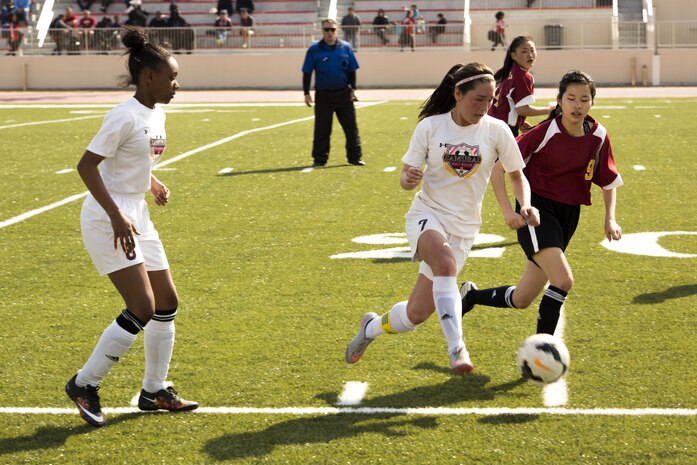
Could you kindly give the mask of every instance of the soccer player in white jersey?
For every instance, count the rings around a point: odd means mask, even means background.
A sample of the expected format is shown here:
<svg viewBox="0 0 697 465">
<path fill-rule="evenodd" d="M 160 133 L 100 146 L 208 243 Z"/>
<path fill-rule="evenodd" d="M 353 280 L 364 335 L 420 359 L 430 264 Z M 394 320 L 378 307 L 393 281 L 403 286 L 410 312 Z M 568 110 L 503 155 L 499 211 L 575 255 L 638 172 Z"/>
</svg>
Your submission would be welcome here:
<svg viewBox="0 0 697 465">
<path fill-rule="evenodd" d="M 518 144 L 527 164 L 524 171 L 532 190 L 532 204 L 539 209 L 541 224 L 537 228 L 525 223 L 524 218 L 513 210 L 507 194 L 502 169 L 495 169 L 492 175 L 492 185 L 508 226 L 517 230 L 518 240 L 528 259 L 525 271 L 517 286 L 507 285 L 494 288 L 478 290 L 472 282 L 466 282 L 461 286 L 463 312 L 469 312 L 476 304 L 499 307 L 527 308 L 549 283 L 540 302 L 536 332 L 554 334 L 560 314 L 560 310 L 573 284 L 573 274 L 564 253 L 577 227 L 581 205 L 591 205 L 591 183 L 601 186 L 605 209 L 604 234 L 609 241 L 621 239 L 622 231 L 615 218 L 616 202 L 616 189 L 624 184 L 616 167 L 609 138 L 605 128 L 588 114 L 593 103 L 596 92 L 595 84 L 589 75 L 577 70 L 571 70 L 560 81 L 556 108 L 548 119 L 518 138 Z"/>
<path fill-rule="evenodd" d="M 79 372 L 68 381 L 65 388 L 84 420 L 96 427 L 107 425 L 101 409 L 98 391 L 102 379 L 125 354 L 140 331 L 144 329 L 145 373 L 138 404 L 141 410 L 185 411 L 197 408 L 198 403 L 181 399 L 173 388 L 165 385 L 174 343 L 174 320 L 178 305 L 178 298 L 162 243 L 150 219 L 144 193 L 150 191 L 157 205 L 166 206 L 170 195 L 169 189 L 152 174 L 152 168 L 165 150 L 165 113 L 159 105 L 169 103 L 179 87 L 177 82 L 178 64 L 166 49 L 149 42 L 141 28 L 126 28 L 121 40 L 127 49 L 129 74 L 127 83 L 136 85 L 135 96 L 117 106 L 107 114 L 100 130 L 88 146 L 78 165 L 78 171 L 90 192 L 83 204 L 81 218 L 83 242 L 100 275 L 108 275 L 127 306 L 102 334 L 92 354 Z"/>
<path fill-rule="evenodd" d="M 424 104 L 419 116 L 420 121 L 413 134 L 409 148 L 404 156 L 400 184 L 404 190 L 413 190 L 423 181 L 421 190 L 417 193 L 406 216 L 406 231 L 414 261 L 421 260 L 418 278 L 408 301 L 399 302 L 381 317 L 371 311 L 362 316 L 357 334 L 347 347 L 345 357 L 348 363 L 357 363 L 372 340 L 384 333 L 399 333 L 413 330 L 436 310 L 447 342 L 452 373 L 459 375 L 471 372 L 474 368 L 465 345 L 461 322 L 461 303 L 456 279 L 464 264 L 480 227 L 482 202 L 493 166 L 498 158 L 509 174 L 514 191 L 522 206 L 521 214 L 529 224 L 536 226 L 539 222 L 537 210 L 530 206 L 530 189 L 522 171 L 524 164 L 513 135 L 505 123 L 486 114 L 494 97 L 494 79 L 492 70 L 478 62 L 451 68 L 438 87 Z"/>
</svg>

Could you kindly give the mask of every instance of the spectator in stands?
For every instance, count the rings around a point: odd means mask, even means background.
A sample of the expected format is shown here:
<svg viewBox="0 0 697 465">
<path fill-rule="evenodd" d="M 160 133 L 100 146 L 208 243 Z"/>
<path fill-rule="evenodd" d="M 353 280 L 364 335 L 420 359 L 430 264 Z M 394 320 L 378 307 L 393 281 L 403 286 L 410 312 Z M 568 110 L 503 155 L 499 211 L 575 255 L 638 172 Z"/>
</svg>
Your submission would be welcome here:
<svg viewBox="0 0 697 465">
<path fill-rule="evenodd" d="M 97 23 L 90 10 L 85 10 L 80 18 L 78 22 L 78 37 L 83 50 L 88 50 L 94 46 L 94 30 Z"/>
<path fill-rule="evenodd" d="M 73 11 L 71 7 L 67 7 L 66 10 L 63 20 L 67 25 L 74 29 L 76 29 L 78 25 L 78 20 L 77 16 Z"/>
<path fill-rule="evenodd" d="M 356 36 L 360 26 L 361 26 L 361 21 L 359 16 L 355 14 L 353 7 L 348 7 L 347 14 L 342 18 L 341 23 L 341 28 L 343 31 L 345 40 L 350 43 L 354 50 L 358 49 L 357 48 L 356 41 Z"/>
<path fill-rule="evenodd" d="M 526 7 L 529 8 L 530 8 L 535 1 L 536 0 L 526 0 Z"/>
<path fill-rule="evenodd" d="M 90 9 L 95 0 L 76 0 L 77 3 L 80 8 L 83 12 Z"/>
<path fill-rule="evenodd" d="M 250 14 L 248 10 L 242 8 L 240 11 L 240 35 L 243 40 L 242 48 L 247 48 L 249 44 L 250 37 L 254 34 L 254 30 L 255 20 Z"/>
<path fill-rule="evenodd" d="M 421 15 L 417 16 L 419 17 L 415 17 L 415 32 L 416 34 L 425 33 L 426 31 L 426 23 L 425 18 Z"/>
<path fill-rule="evenodd" d="M 107 11 L 109 7 L 113 2 L 113 0 L 101 0 L 101 4 L 100 11 L 103 12 L 107 12 Z"/>
<path fill-rule="evenodd" d="M 491 50 L 495 50 L 496 46 L 500 44 L 504 49 L 507 47 L 506 43 L 505 30 L 507 26 L 507 23 L 504 18 L 505 16 L 504 12 L 498 11 L 495 15 L 496 22 L 495 27 L 494 42 L 493 42 Z"/>
<path fill-rule="evenodd" d="M 230 17 L 234 14 L 233 1 L 231 0 L 218 0 L 217 5 L 217 12 L 219 15 L 222 11 L 226 11 L 228 13 L 228 17 Z"/>
<path fill-rule="evenodd" d="M 112 18 L 108 16 L 104 16 L 97 24 L 95 29 L 95 41 L 98 49 L 105 53 L 113 48 L 118 38 L 118 26 L 114 24 L 114 22 Z"/>
<path fill-rule="evenodd" d="M 64 21 L 65 14 L 60 14 L 50 23 L 49 28 L 51 37 L 57 46 L 52 53 L 54 55 L 61 55 L 69 40 L 73 28 Z"/>
<path fill-rule="evenodd" d="M 536 50 L 534 42 L 530 36 L 519 36 L 514 38 L 507 52 L 502 68 L 497 71 L 494 76 L 496 83 L 495 100 L 489 109 L 488 115 L 506 122 L 509 126 L 514 136 L 518 136 L 519 132 L 525 132 L 532 127 L 524 120 L 529 116 L 548 116 L 557 106 L 553 104 L 542 107 L 538 107 L 531 105 L 535 102 L 534 91 L 534 79 L 530 71 L 536 60 Z"/>
<path fill-rule="evenodd" d="M 171 10 L 171 14 L 167 21 L 167 27 L 176 29 L 170 32 L 171 42 L 172 48 L 176 51 L 173 53 L 178 53 L 178 50 L 185 49 L 189 55 L 193 48 L 194 38 L 194 34 L 190 24 L 182 17 L 178 8 Z"/>
<path fill-rule="evenodd" d="M 142 4 L 141 0 L 131 0 L 129 8 L 126 11 L 128 18 L 124 25 L 137 26 L 145 28 L 147 23 L 147 17 L 150 13 L 142 8 Z"/>
<path fill-rule="evenodd" d="M 389 40 L 387 36 L 387 32 L 389 23 L 389 18 L 385 14 L 384 9 L 379 9 L 376 16 L 375 16 L 372 24 L 375 26 L 374 31 L 381 41 L 383 46 L 387 44 Z"/>
<path fill-rule="evenodd" d="M 216 46 L 222 46 L 225 42 L 230 31 L 232 27 L 232 22 L 226 9 L 219 10 L 218 18 L 214 22 L 216 38 Z"/>
<path fill-rule="evenodd" d="M 249 14 L 251 15 L 253 14 L 255 9 L 254 6 L 253 0 L 237 0 L 236 5 L 236 11 L 240 14 L 242 9 L 246 9 Z"/>
<path fill-rule="evenodd" d="M 158 29 L 167 28 L 167 17 L 159 10 L 155 12 L 155 16 L 149 21 L 148 27 L 152 29 L 148 34 L 152 43 L 162 46 L 165 41 L 165 35 L 164 31 Z"/>
<path fill-rule="evenodd" d="M 412 12 L 412 17 L 415 19 L 421 16 L 420 10 L 418 8 L 416 4 L 412 4 L 410 7 L 410 9 Z"/>
<path fill-rule="evenodd" d="M 430 33 L 431 39 L 433 44 L 436 44 L 438 36 L 439 35 L 444 33 L 446 27 L 447 21 L 442 12 L 437 14 L 438 19 L 436 25 L 430 27 Z"/>
<path fill-rule="evenodd" d="M 20 25 L 17 12 L 14 12 L 11 17 L 10 20 L 2 25 L 2 35 L 7 38 L 9 49 L 7 55 L 14 56 L 22 52 L 19 50 L 23 36 L 23 33 L 20 28 Z"/>
<path fill-rule="evenodd" d="M 302 82 L 306 105 L 311 108 L 313 101 L 310 91 L 310 87 L 313 71 L 315 75 L 315 122 L 312 149 L 313 167 L 321 167 L 327 164 L 330 151 L 330 142 L 333 117 L 335 112 L 344 132 L 346 141 L 346 154 L 349 164 L 359 166 L 366 165 L 362 160 L 362 150 L 356 118 L 354 103 L 357 99 L 355 94 L 356 84 L 356 71 L 359 67 L 350 44 L 337 38 L 337 22 L 332 19 L 326 18 L 321 21 L 323 38 L 308 48 L 302 68 L 303 78 Z"/>
<path fill-rule="evenodd" d="M 32 0 L 14 0 L 14 12 L 17 16 L 16 21 L 20 26 L 24 26 L 28 25 L 30 8 L 32 4 Z"/>
<path fill-rule="evenodd" d="M 403 52 L 405 46 L 409 46 L 413 53 L 414 49 L 414 28 L 415 20 L 413 14 L 414 14 L 412 9 L 407 9 L 405 18 L 401 22 L 401 31 L 399 39 L 400 51 Z"/>
</svg>

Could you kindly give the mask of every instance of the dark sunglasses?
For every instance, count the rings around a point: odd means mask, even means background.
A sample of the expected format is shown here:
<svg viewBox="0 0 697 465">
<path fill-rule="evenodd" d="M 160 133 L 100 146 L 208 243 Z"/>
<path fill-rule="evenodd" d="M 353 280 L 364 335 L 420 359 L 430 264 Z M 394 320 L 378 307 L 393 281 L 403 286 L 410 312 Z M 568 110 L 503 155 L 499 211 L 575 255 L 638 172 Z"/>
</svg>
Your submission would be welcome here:
<svg viewBox="0 0 697 465">
<path fill-rule="evenodd" d="M 336 28 L 323 28 L 323 31 L 326 32 L 335 32 L 336 30 Z"/>
</svg>

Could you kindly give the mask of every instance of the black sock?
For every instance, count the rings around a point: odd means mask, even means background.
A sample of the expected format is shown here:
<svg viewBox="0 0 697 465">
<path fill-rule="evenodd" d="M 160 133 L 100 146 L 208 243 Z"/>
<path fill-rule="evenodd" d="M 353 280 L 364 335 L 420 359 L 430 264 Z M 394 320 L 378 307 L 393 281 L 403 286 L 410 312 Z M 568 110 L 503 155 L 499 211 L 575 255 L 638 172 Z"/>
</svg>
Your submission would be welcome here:
<svg viewBox="0 0 697 465">
<path fill-rule="evenodd" d="M 124 309 L 120 315 L 116 319 L 116 323 L 122 328 L 130 333 L 135 335 L 139 333 L 143 328 L 146 324 L 141 321 L 127 309 Z"/>
<path fill-rule="evenodd" d="M 469 302 L 478 305 L 483 305 L 504 308 L 515 308 L 512 301 L 512 294 L 516 287 L 507 285 L 498 287 L 469 292 L 467 296 Z"/>
<path fill-rule="evenodd" d="M 560 309 L 564 302 L 568 293 L 551 285 L 546 290 L 540 303 L 537 327 L 537 333 L 541 333 L 554 334 L 560 315 Z"/>
</svg>

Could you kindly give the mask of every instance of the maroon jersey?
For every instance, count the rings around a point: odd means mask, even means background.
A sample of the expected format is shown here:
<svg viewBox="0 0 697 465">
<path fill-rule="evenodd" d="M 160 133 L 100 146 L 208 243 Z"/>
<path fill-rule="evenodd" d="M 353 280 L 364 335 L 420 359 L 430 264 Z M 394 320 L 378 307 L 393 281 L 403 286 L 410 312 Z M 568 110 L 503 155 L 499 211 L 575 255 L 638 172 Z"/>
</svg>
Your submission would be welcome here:
<svg viewBox="0 0 697 465">
<path fill-rule="evenodd" d="M 544 197 L 569 205 L 591 205 L 590 186 L 591 182 L 607 190 L 621 186 L 623 182 L 617 170 L 613 156 L 610 141 L 605 128 L 588 115 L 583 125 L 588 129 L 583 136 L 575 137 L 568 134 L 561 123 L 561 115 L 553 120 L 545 121 L 517 138 L 518 144 L 526 164 L 524 173 L 530 184 L 532 191 Z"/>
<path fill-rule="evenodd" d="M 516 107 L 533 104 L 535 101 L 534 94 L 534 81 L 533 76 L 518 65 L 514 63 L 509 75 L 501 81 L 495 92 L 495 99 L 493 104 L 489 109 L 488 114 L 507 123 L 509 126 L 520 127 L 525 120 L 524 116 L 518 115 Z"/>
</svg>

